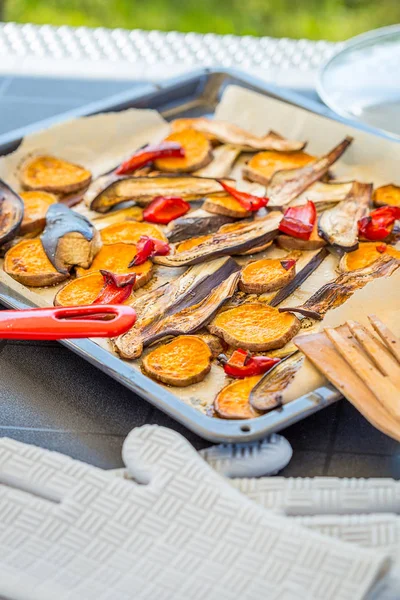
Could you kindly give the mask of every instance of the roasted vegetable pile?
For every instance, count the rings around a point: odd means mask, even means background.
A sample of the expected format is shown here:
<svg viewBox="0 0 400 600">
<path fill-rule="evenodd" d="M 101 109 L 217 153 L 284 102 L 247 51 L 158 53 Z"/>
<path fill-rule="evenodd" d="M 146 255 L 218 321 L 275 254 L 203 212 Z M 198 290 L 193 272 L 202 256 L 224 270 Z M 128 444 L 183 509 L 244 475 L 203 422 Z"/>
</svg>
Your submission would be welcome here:
<svg viewBox="0 0 400 600">
<path fill-rule="evenodd" d="M 210 416 L 228 419 L 256 418 L 282 405 L 284 393 L 302 367 L 304 356 L 291 341 L 301 329 L 315 325 L 327 311 L 342 304 L 349 296 L 375 278 L 390 276 L 400 265 L 400 251 L 394 248 L 400 234 L 400 187 L 392 182 L 375 189 L 371 183 L 335 180 L 334 166 L 353 141 L 348 137 L 320 157 L 308 152 L 305 141 L 289 140 L 272 131 L 255 135 L 229 123 L 206 118 L 173 120 L 170 133 L 160 144 L 149 144 L 125 157 L 115 169 L 95 179 L 85 165 L 74 164 L 64 158 L 46 155 L 28 155 L 19 168 L 20 190 L 14 190 L 0 180 L 0 243 L 6 274 L 28 287 L 55 286 L 54 304 L 62 306 L 115 303 L 129 303 L 136 309 L 137 321 L 131 330 L 111 342 L 114 351 L 124 360 L 138 360 L 143 373 L 165 385 L 182 387 L 207 385 L 205 380 L 217 372 L 220 384 Z M 337 257 L 337 278 L 326 279 L 318 290 L 307 296 L 292 296 L 334 253 Z"/>
</svg>

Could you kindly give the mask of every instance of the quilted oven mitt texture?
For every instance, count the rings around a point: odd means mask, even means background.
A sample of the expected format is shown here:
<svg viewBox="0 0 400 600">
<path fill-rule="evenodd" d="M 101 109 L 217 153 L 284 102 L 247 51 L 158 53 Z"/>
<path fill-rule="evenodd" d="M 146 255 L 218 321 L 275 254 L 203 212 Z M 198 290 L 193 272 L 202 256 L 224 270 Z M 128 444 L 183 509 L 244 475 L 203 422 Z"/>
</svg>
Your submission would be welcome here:
<svg viewBox="0 0 400 600">
<path fill-rule="evenodd" d="M 133 483 L 62 455 L 6 439 L 0 440 L 0 595 L 13 600 L 134 600 L 261 600 L 317 599 L 322 600 L 355 600 L 363 598 L 376 580 L 389 566 L 388 554 L 341 542 L 301 527 L 294 521 L 266 510 L 241 494 L 210 468 L 183 437 L 165 428 L 146 426 L 133 431 L 126 440 L 123 452 L 124 461 L 138 483 Z"/>
</svg>

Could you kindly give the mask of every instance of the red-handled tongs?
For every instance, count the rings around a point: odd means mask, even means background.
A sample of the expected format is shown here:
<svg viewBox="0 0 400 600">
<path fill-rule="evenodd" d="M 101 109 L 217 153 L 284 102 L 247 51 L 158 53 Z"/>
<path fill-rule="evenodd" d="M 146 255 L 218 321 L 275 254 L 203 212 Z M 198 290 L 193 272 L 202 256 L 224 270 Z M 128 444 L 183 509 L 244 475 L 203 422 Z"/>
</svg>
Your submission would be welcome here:
<svg viewBox="0 0 400 600">
<path fill-rule="evenodd" d="M 99 305 L 78 306 L 76 307 L 56 307 L 19 310 L 8 310 L 0 311 L 0 339 L 49 340 L 54 340 L 70 338 L 106 337 L 114 337 L 127 331 L 136 322 L 136 313 L 132 307 L 125 305 Z"/>
</svg>

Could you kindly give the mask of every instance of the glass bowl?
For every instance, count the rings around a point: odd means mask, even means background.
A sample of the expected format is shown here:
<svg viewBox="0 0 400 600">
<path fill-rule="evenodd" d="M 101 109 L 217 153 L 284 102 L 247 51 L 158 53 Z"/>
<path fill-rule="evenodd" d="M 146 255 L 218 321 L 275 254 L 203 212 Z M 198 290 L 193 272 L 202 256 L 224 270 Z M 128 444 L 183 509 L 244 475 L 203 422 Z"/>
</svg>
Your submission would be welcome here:
<svg viewBox="0 0 400 600">
<path fill-rule="evenodd" d="M 394 138 L 400 141 L 400 25 L 394 25 L 369 32 L 356 37 L 351 40 L 334 56 L 323 66 L 319 73 L 317 84 L 317 90 L 322 100 L 334 111 L 342 116 L 360 121 L 368 125 L 379 129 Z"/>
</svg>

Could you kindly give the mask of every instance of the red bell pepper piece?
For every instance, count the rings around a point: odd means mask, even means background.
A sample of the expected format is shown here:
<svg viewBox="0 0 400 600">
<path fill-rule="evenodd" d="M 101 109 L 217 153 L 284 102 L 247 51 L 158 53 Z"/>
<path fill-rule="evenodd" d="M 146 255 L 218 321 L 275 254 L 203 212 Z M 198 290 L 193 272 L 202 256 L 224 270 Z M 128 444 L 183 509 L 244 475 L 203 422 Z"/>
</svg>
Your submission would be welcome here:
<svg viewBox="0 0 400 600">
<path fill-rule="evenodd" d="M 119 275 L 106 270 L 100 270 L 104 280 L 104 286 L 92 304 L 121 304 L 128 299 L 132 292 L 136 279 L 136 274 L 132 273 Z"/>
<path fill-rule="evenodd" d="M 254 212 L 266 206 L 270 198 L 265 197 L 261 197 L 237 190 L 237 189 L 228 185 L 224 181 L 219 180 L 220 185 L 224 188 L 224 190 L 237 200 L 240 204 L 245 210 Z"/>
<path fill-rule="evenodd" d="M 137 252 L 135 256 L 129 265 L 129 267 L 136 266 L 143 264 L 147 260 L 152 257 L 156 255 L 166 255 L 170 252 L 170 247 L 168 243 L 162 241 L 148 236 L 141 236 L 139 240 L 136 245 Z"/>
<path fill-rule="evenodd" d="M 371 212 L 369 216 L 364 217 L 358 221 L 358 228 L 359 236 L 372 241 L 382 240 L 389 236 L 391 232 L 391 227 L 396 220 L 400 218 L 400 208 L 392 206 L 384 206 Z"/>
<path fill-rule="evenodd" d="M 180 217 L 187 213 L 190 209 L 190 204 L 179 197 L 171 197 L 157 196 L 143 212 L 143 217 L 145 221 L 162 224 L 167 224 L 171 221 Z"/>
<path fill-rule="evenodd" d="M 253 356 L 248 352 L 242 349 L 239 349 L 234 351 L 229 360 L 222 356 L 220 358 L 220 362 L 223 362 L 224 366 L 224 370 L 227 375 L 234 378 L 243 378 L 263 374 L 270 370 L 275 365 L 281 361 L 277 358 L 271 358 L 267 356 Z"/>
<path fill-rule="evenodd" d="M 387 248 L 387 245 L 384 243 L 383 243 L 376 246 L 376 250 L 380 253 L 382 253 L 386 252 Z"/>
<path fill-rule="evenodd" d="M 287 208 L 284 214 L 284 216 L 279 225 L 279 230 L 293 237 L 301 239 L 308 240 L 313 230 L 317 215 L 315 205 L 312 201 L 308 201 L 306 204 Z"/>
<path fill-rule="evenodd" d="M 296 260 L 294 259 L 288 259 L 280 261 L 283 268 L 288 271 L 292 268 L 293 268 L 296 263 Z"/>
<path fill-rule="evenodd" d="M 114 172 L 118 175 L 124 175 L 129 174 L 155 160 L 159 158 L 170 157 L 185 157 L 185 152 L 180 144 L 173 142 L 163 142 L 157 145 L 148 145 L 134 153 L 130 158 L 122 163 Z"/>
</svg>

